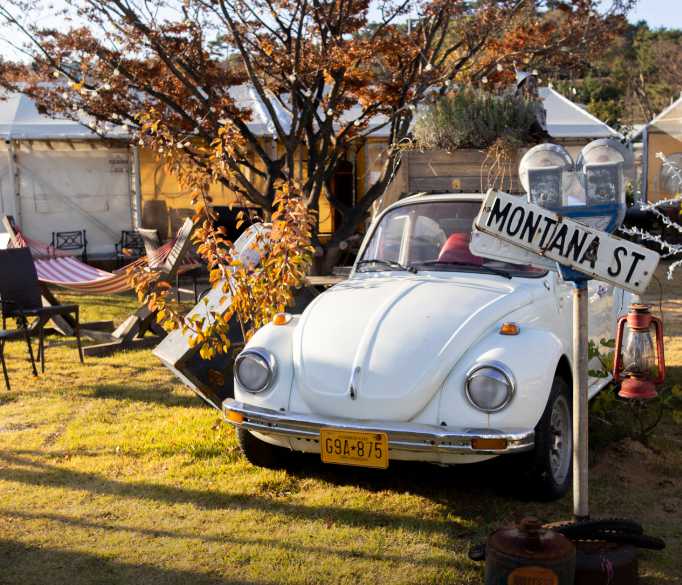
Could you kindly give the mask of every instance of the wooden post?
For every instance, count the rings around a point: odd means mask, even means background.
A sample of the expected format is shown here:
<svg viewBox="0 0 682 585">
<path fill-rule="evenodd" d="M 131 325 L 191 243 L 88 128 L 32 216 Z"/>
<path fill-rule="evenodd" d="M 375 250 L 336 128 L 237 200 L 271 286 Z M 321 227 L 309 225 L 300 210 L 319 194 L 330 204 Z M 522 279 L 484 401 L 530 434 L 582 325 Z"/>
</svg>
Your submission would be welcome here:
<svg viewBox="0 0 682 585">
<path fill-rule="evenodd" d="M 574 515 L 576 522 L 587 520 L 589 516 L 588 481 L 588 292 L 586 279 L 574 282 L 573 297 L 573 361 L 572 365 L 573 391 L 573 487 Z"/>
</svg>

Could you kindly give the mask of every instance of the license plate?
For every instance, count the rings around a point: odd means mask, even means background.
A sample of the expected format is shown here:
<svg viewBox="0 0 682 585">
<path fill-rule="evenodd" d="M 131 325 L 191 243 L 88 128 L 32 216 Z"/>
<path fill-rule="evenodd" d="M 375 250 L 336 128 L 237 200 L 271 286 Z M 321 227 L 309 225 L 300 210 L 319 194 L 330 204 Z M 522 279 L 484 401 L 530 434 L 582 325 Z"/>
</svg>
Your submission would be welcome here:
<svg viewBox="0 0 682 585">
<path fill-rule="evenodd" d="M 377 468 L 387 468 L 389 463 L 388 452 L 388 438 L 386 433 L 348 431 L 330 428 L 322 428 L 320 432 L 321 459 L 325 463 L 359 466 Z"/>
</svg>

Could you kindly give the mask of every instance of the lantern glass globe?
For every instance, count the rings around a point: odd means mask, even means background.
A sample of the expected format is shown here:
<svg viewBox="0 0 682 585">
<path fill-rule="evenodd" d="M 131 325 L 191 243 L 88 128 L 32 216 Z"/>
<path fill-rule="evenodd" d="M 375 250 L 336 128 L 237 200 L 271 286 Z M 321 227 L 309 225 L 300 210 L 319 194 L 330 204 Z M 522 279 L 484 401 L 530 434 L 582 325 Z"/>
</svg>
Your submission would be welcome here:
<svg viewBox="0 0 682 585">
<path fill-rule="evenodd" d="M 649 330 L 640 331 L 636 330 L 629 330 L 626 339 L 625 348 L 623 352 L 623 369 L 628 374 L 639 377 L 646 377 L 653 376 L 656 368 L 656 354 L 651 333 Z"/>
</svg>

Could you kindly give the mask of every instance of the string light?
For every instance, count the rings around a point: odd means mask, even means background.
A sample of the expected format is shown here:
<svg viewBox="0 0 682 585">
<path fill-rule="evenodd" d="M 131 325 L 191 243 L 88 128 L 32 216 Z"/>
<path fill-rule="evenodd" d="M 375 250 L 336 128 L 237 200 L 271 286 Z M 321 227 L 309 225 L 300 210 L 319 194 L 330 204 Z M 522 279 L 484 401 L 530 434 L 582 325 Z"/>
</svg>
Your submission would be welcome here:
<svg viewBox="0 0 682 585">
<path fill-rule="evenodd" d="M 488 83 L 488 79 L 487 76 L 483 76 L 481 80 L 483 84 L 487 84 Z"/>
<path fill-rule="evenodd" d="M 502 64 L 498 63 L 496 67 L 496 70 L 499 72 L 503 72 L 504 68 L 503 68 Z"/>
</svg>

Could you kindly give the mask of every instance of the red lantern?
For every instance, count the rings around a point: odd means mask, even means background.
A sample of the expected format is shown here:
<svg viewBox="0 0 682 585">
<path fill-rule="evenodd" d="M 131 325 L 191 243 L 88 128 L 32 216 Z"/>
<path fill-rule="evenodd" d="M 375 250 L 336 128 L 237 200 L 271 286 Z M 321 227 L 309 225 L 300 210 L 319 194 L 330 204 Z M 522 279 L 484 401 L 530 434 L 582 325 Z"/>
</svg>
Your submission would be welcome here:
<svg viewBox="0 0 682 585">
<path fill-rule="evenodd" d="M 656 386 L 663 383 L 665 376 L 665 363 L 663 343 L 663 327 L 660 319 L 651 315 L 648 304 L 631 304 L 628 315 L 618 319 L 613 377 L 616 382 L 621 382 L 620 397 L 634 399 L 650 399 L 657 396 Z M 655 349 L 651 333 L 652 323 L 656 333 L 656 340 Z M 626 323 L 629 331 L 623 335 Z M 654 370 L 657 366 L 658 374 L 654 378 Z"/>
</svg>

